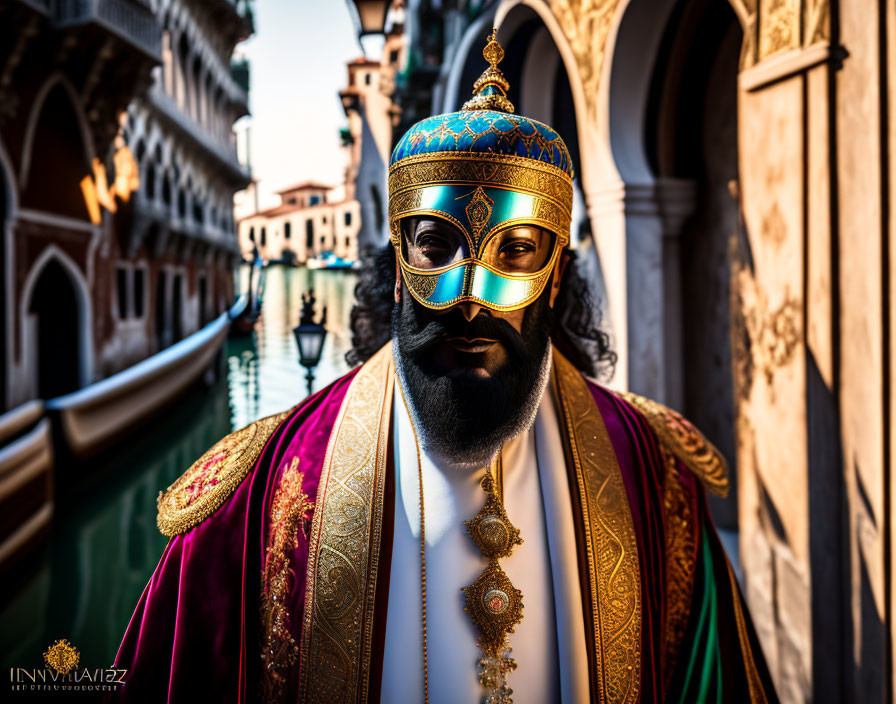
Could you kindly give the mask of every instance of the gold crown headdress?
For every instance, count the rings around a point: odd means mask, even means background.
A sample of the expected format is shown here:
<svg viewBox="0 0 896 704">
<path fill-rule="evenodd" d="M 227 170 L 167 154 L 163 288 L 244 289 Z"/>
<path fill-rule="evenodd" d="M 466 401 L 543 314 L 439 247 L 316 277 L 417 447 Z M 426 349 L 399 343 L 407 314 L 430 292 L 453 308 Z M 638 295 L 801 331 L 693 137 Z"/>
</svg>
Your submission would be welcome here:
<svg viewBox="0 0 896 704">
<path fill-rule="evenodd" d="M 457 112 L 434 116 L 418 122 L 400 139 L 393 153 L 389 173 L 389 204 L 390 238 L 397 251 L 405 282 L 415 299 L 427 308 L 442 309 L 468 300 L 501 312 L 528 306 L 543 290 L 559 260 L 559 252 L 568 244 L 571 219 L 573 170 L 569 153 L 561 137 L 548 125 L 514 113 L 514 107 L 507 95 L 510 84 L 498 66 L 505 54 L 492 29 L 482 54 L 489 65 L 474 84 L 474 96 Z M 456 241 L 457 255 L 441 263 L 413 264 L 401 231 L 402 220 L 421 217 L 439 220 Z M 507 233 L 528 226 L 550 234 L 549 254 L 535 268 L 510 266 L 502 254 Z"/>
</svg>

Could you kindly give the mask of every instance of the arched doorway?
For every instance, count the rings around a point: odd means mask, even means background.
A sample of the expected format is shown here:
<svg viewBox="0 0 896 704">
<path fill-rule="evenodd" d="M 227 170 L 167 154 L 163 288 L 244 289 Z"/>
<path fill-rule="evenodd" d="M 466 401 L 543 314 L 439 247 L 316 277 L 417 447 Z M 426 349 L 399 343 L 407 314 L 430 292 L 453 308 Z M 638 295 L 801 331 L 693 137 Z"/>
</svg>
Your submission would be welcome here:
<svg viewBox="0 0 896 704">
<path fill-rule="evenodd" d="M 736 488 L 734 394 L 731 343 L 731 289 L 732 257 L 739 227 L 737 128 L 737 82 L 739 57 L 743 35 L 738 19 L 727 0 L 682 0 L 676 4 L 667 23 L 656 61 L 648 98 L 645 140 L 647 160 L 659 183 L 680 191 L 694 210 L 678 233 L 664 233 L 663 254 L 667 301 L 678 301 L 678 310 L 667 311 L 665 318 L 667 378 L 672 399 L 676 399 L 682 412 L 724 453 L 731 470 L 732 488 Z M 737 528 L 737 501 L 730 499 L 713 505 L 713 513 L 721 528 Z"/>
<path fill-rule="evenodd" d="M 167 272 L 163 270 L 158 272 L 155 283 L 154 324 L 154 330 L 157 350 L 161 350 L 168 346 L 170 341 L 168 333 L 167 303 L 167 293 L 168 279 Z"/>
<path fill-rule="evenodd" d="M 172 304 L 172 341 L 177 342 L 183 339 L 185 331 L 184 325 L 183 310 L 185 296 L 184 293 L 184 278 L 182 274 L 175 274 L 173 281 Z"/>
<path fill-rule="evenodd" d="M 56 83 L 49 91 L 44 100 L 30 139 L 29 160 L 27 164 L 27 178 L 21 199 L 22 207 L 51 213 L 85 221 L 89 220 L 89 214 L 81 188 L 82 178 L 91 175 L 91 163 L 87 139 L 82 130 L 83 121 L 76 109 L 71 96 L 62 83 Z"/>
<path fill-rule="evenodd" d="M 28 311 L 34 318 L 36 373 L 36 387 L 38 396 L 43 399 L 50 399 L 77 390 L 80 386 L 82 317 L 78 305 L 79 295 L 69 274 L 55 258 L 46 263 L 34 284 L 28 304 Z"/>
</svg>

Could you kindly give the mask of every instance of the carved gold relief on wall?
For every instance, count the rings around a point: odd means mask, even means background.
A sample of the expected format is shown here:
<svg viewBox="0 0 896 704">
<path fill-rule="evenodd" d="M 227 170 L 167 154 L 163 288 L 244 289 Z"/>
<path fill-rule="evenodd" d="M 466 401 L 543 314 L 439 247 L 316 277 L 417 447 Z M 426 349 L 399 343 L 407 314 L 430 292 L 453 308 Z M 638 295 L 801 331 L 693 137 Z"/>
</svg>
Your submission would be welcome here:
<svg viewBox="0 0 896 704">
<path fill-rule="evenodd" d="M 760 4 L 755 0 L 728 0 L 743 27 L 744 36 L 741 57 L 741 69 L 748 68 L 765 59 L 787 51 L 826 42 L 830 40 L 830 0 L 766 0 Z M 625 3 L 620 0 L 546 0 L 573 52 L 584 90 L 589 118 L 596 115 L 596 101 L 606 50 L 606 42 L 618 11 L 624 11 Z"/>
<path fill-rule="evenodd" d="M 776 370 L 792 362 L 802 337 L 802 316 L 799 301 L 785 288 L 783 301 L 778 305 L 771 308 L 766 292 L 755 279 L 750 269 L 741 263 L 737 263 L 732 278 L 732 349 L 734 368 L 735 394 L 739 402 L 749 397 L 757 373 L 762 375 L 773 393 L 773 378 Z"/>
<path fill-rule="evenodd" d="M 741 68 L 747 68 L 770 57 L 790 51 L 830 41 L 830 0 L 767 0 L 757 5 L 755 0 L 745 2 L 730 0 L 740 18 L 745 34 Z"/>
<path fill-rule="evenodd" d="M 596 99 L 603 65 L 606 43 L 620 0 L 548 0 L 549 7 L 557 20 L 574 54 L 586 97 L 589 117 L 594 118 L 596 114 Z"/>
<path fill-rule="evenodd" d="M 760 5 L 760 11 L 759 24 L 760 28 L 759 49 L 759 58 L 763 59 L 774 54 L 793 49 L 799 47 L 799 0 L 771 0 Z"/>
</svg>

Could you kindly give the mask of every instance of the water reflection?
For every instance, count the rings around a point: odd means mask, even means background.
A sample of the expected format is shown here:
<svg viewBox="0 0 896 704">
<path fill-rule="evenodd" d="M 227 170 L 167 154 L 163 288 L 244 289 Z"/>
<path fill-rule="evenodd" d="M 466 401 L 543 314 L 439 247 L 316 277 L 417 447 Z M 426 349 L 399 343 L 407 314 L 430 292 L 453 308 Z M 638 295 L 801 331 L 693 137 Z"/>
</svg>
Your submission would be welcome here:
<svg viewBox="0 0 896 704">
<path fill-rule="evenodd" d="M 327 305 L 327 334 L 320 363 L 315 370 L 314 392 L 348 371 L 344 356 L 350 345 L 349 317 L 354 298 L 353 292 L 357 277 L 355 273 L 272 266 L 266 270 L 266 281 L 262 315 L 253 337 L 231 342 L 230 354 L 228 358 L 234 428 L 241 427 L 254 420 L 283 410 L 295 404 L 307 394 L 305 371 L 298 363 L 299 356 L 292 330 L 298 323 L 301 306 L 301 294 L 313 288 L 318 302 L 318 316 L 322 306 Z"/>
<path fill-rule="evenodd" d="M 42 666 L 41 654 L 56 638 L 66 638 L 80 649 L 82 664 L 96 668 L 110 664 L 134 607 L 167 541 L 156 529 L 156 496 L 216 441 L 229 432 L 259 418 L 289 408 L 306 395 L 306 383 L 291 329 L 298 323 L 302 292 L 313 286 L 320 305 L 328 305 L 328 334 L 313 389 L 318 390 L 349 369 L 343 359 L 350 343 L 348 324 L 356 276 L 349 273 L 272 267 L 267 270 L 267 283 L 262 316 L 252 337 L 227 342 L 226 373 L 213 387 L 193 390 L 161 418 L 142 430 L 109 456 L 83 466 L 65 468 L 71 488 L 58 492 L 52 534 L 46 546 L 16 575 L 17 585 L 5 585 L 0 616 L 0 654 L 3 666 Z"/>
<path fill-rule="evenodd" d="M 89 473 L 84 480 L 57 492 L 56 509 L 51 536 L 26 584 L 4 607 L 0 619 L 3 659 L 5 666 L 40 666 L 41 653 L 57 638 L 66 638 L 80 649 L 82 664 L 98 668 L 110 663 L 132 611 L 167 541 L 155 526 L 156 500 L 159 490 L 170 484 L 201 453 L 231 429 L 227 382 L 223 379 L 211 389 L 200 389 L 190 394 L 163 418 L 138 433 L 113 455 L 81 467 L 67 467 L 65 471 Z"/>
</svg>

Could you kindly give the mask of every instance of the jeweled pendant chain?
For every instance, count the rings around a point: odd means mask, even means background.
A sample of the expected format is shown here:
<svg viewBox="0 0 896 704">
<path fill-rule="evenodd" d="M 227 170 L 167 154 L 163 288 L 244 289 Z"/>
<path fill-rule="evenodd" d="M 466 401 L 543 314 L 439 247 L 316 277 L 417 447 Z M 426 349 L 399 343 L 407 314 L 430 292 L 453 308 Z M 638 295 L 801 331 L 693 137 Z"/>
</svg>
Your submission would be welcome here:
<svg viewBox="0 0 896 704">
<path fill-rule="evenodd" d="M 503 505 L 503 471 L 501 452 L 487 469 L 480 485 L 487 496 L 485 504 L 473 520 L 464 522 L 468 532 L 488 563 L 480 577 L 471 585 L 462 589 L 465 596 L 464 611 L 469 614 L 479 632 L 477 643 L 483 656 L 478 661 L 479 681 L 483 691 L 482 704 L 512 704 L 512 690 L 507 683 L 507 675 L 517 667 L 506 637 L 522 619 L 522 593 L 514 587 L 497 560 L 510 556 L 515 545 L 523 544 L 518 529 L 511 524 Z M 417 455 L 420 519 L 422 639 L 424 686 L 424 701 L 429 704 L 425 538 L 425 520 L 421 450 L 413 420 L 402 387 L 398 385 L 410 422 Z"/>
<path fill-rule="evenodd" d="M 481 480 L 481 486 L 487 495 L 485 504 L 474 519 L 465 522 L 468 532 L 488 562 L 484 571 L 473 584 L 463 589 L 466 597 L 464 608 L 479 630 L 478 644 L 482 652 L 479 662 L 479 680 L 483 690 L 483 704 L 512 704 L 512 691 L 507 682 L 507 674 L 516 669 L 516 661 L 510 656 L 511 650 L 506 637 L 522 619 L 522 593 L 515 588 L 497 560 L 510 556 L 515 545 L 523 544 L 518 529 L 511 524 L 503 505 L 502 495 L 503 469 L 501 452 Z"/>
</svg>

